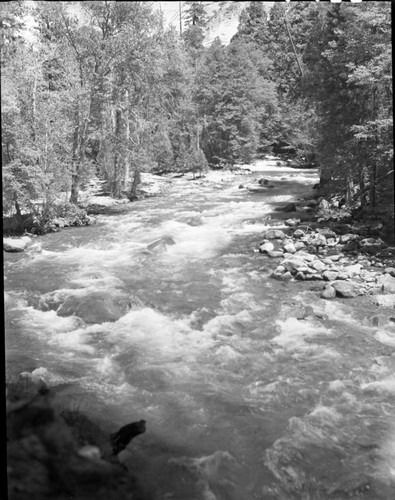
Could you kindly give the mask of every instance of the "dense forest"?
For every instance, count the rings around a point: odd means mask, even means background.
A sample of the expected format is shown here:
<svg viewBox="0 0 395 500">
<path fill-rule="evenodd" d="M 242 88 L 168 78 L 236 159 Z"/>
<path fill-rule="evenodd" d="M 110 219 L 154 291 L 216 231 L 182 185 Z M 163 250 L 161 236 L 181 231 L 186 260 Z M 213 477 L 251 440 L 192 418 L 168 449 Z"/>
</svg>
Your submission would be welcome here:
<svg viewBox="0 0 395 500">
<path fill-rule="evenodd" d="M 227 168 L 239 163 L 251 162 L 265 154 L 287 152 L 299 166 L 319 166 L 322 190 L 364 214 L 388 212 L 393 193 L 392 67 L 391 50 L 391 5 L 389 1 L 353 3 L 305 2 L 275 3 L 269 12 L 263 2 L 245 2 L 237 32 L 226 46 L 218 38 L 209 46 L 203 43 L 208 21 L 207 2 L 183 2 L 185 25 L 181 33 L 173 27 L 166 28 L 161 13 L 149 2 L 95 1 L 73 2 L 4 2 L 1 11 L 1 92 L 3 187 L 3 214 L 39 212 L 42 224 L 58 210 L 74 210 L 79 201 L 79 192 L 94 175 L 102 179 L 113 197 L 134 199 L 141 172 L 200 172 L 207 168 Z M 22 35 L 28 14 L 35 19 L 34 41 Z M 234 2 L 218 2 L 225 9 Z"/>
</svg>

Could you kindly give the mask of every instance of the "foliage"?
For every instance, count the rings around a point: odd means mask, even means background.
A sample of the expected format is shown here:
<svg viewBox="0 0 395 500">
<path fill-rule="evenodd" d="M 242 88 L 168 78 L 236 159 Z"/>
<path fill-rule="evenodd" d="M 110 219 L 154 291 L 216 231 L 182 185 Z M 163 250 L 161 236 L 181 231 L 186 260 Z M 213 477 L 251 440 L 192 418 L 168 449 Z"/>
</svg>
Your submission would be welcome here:
<svg viewBox="0 0 395 500">
<path fill-rule="evenodd" d="M 306 69 L 305 90 L 316 103 L 316 110 L 319 121 L 317 144 L 319 158 L 322 165 L 322 179 L 330 182 L 329 189 L 341 192 L 351 201 L 354 187 L 358 185 L 358 196 L 363 205 L 368 204 L 374 209 L 382 200 L 386 204 L 385 187 L 393 170 L 392 119 L 392 67 L 390 51 L 391 29 L 390 6 L 388 2 L 373 2 L 372 4 L 327 6 L 320 11 L 320 23 L 316 24 L 312 37 L 305 54 Z"/>
<path fill-rule="evenodd" d="M 172 171 L 200 173 L 208 166 L 248 162 L 283 145 L 308 162 L 317 161 L 321 170 L 321 180 L 333 194 L 346 198 L 348 204 L 376 210 L 389 206 L 392 193 L 393 164 L 392 75 L 390 2 L 338 4 L 310 2 L 274 3 L 269 12 L 265 2 L 245 2 L 237 32 L 227 47 L 217 39 L 207 48 L 204 42 L 210 20 L 206 2 L 184 2 L 185 28 L 181 36 L 172 28 L 164 28 L 161 17 L 153 12 L 151 2 L 40 2 L 13 1 L 5 4 L 0 15 L 2 72 L 1 76 L 3 188 L 3 211 L 20 216 L 42 202 L 49 219 L 56 214 L 56 200 L 60 197 L 78 206 L 80 192 L 94 175 L 105 181 L 113 196 L 134 199 L 141 172 L 152 170 L 161 173 Z M 26 15 L 31 8 L 36 23 L 34 40 L 23 37 Z M 218 2 L 221 13 L 237 7 L 237 2 Z"/>
</svg>

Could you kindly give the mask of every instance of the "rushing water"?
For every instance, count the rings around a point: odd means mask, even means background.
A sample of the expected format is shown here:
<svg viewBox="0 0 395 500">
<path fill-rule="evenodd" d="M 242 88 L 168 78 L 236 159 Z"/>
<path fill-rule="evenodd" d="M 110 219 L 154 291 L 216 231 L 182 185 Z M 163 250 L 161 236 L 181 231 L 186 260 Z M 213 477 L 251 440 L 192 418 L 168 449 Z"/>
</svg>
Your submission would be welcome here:
<svg viewBox="0 0 395 500">
<path fill-rule="evenodd" d="M 147 422 L 147 433 L 137 438 L 123 457 L 147 485 L 149 498 L 182 500 L 323 499 L 363 498 L 374 500 L 395 499 L 395 375 L 395 318 L 356 299 L 332 302 L 319 299 L 312 283 L 285 283 L 270 279 L 270 259 L 254 252 L 274 208 L 311 191 L 317 172 L 258 165 L 266 177 L 277 180 L 276 187 L 264 193 L 248 193 L 238 185 L 258 179 L 262 172 L 218 182 L 176 180 L 166 196 L 133 203 L 126 214 L 100 217 L 98 224 L 90 227 L 68 229 L 38 239 L 38 243 L 26 254 L 5 254 L 6 326 L 6 359 L 10 370 L 29 371 L 42 376 L 58 392 L 57 400 L 67 407 L 80 409 L 112 432 L 121 425 L 144 418 Z M 166 235 L 175 241 L 147 250 L 148 244 Z M 302 319 L 308 305 L 314 313 Z"/>
</svg>

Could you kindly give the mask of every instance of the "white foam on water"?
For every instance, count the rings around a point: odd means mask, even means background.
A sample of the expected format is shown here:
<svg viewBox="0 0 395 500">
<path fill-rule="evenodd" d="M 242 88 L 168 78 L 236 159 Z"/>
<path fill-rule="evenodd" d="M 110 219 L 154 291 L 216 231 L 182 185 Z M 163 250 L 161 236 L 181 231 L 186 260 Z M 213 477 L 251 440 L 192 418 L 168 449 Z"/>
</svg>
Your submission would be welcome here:
<svg viewBox="0 0 395 500">
<path fill-rule="evenodd" d="M 231 242 L 231 237 L 226 230 L 218 226 L 207 225 L 192 227 L 187 224 L 179 224 L 184 227 L 173 228 L 169 228 L 168 232 L 173 235 L 176 244 L 167 247 L 167 254 L 171 257 L 180 258 L 189 258 L 206 259 L 214 257 Z"/>
<path fill-rule="evenodd" d="M 298 351 L 309 350 L 313 346 L 306 345 L 306 341 L 310 340 L 319 335 L 329 336 L 333 334 L 332 330 L 316 324 L 312 324 L 307 321 L 300 321 L 296 318 L 291 317 L 284 320 L 276 320 L 275 324 L 280 331 L 280 334 L 271 339 L 271 343 L 273 343 L 280 346 L 286 350 L 293 350 Z"/>
<path fill-rule="evenodd" d="M 395 374 L 385 378 L 377 381 L 366 383 L 361 384 L 361 388 L 364 390 L 370 390 L 372 389 L 384 394 L 395 395 Z"/>
<path fill-rule="evenodd" d="M 331 381 L 328 386 L 328 390 L 332 392 L 339 393 L 343 392 L 346 388 L 344 381 L 337 379 L 332 381 Z"/>
<path fill-rule="evenodd" d="M 221 314 L 213 318 L 206 323 L 203 328 L 203 332 L 211 338 L 215 339 L 219 337 L 224 336 L 228 337 L 239 333 L 241 328 L 250 323 L 251 319 L 251 316 L 249 312 L 245 310 L 239 311 L 239 313 L 231 315 L 232 314 Z"/>
<path fill-rule="evenodd" d="M 93 287 L 96 289 L 107 289 L 119 287 L 123 285 L 123 281 L 111 274 L 111 273 L 100 268 L 96 268 L 93 266 L 89 266 L 79 270 L 73 275 L 69 276 L 69 282 L 72 284 L 87 288 Z"/>
<path fill-rule="evenodd" d="M 129 345 L 136 346 L 143 352 L 144 359 L 148 362 L 152 362 L 156 365 L 181 360 L 187 365 L 196 363 L 197 357 L 211 349 L 215 344 L 211 331 L 204 329 L 200 331 L 192 329 L 189 325 L 190 317 L 180 319 L 165 315 L 148 308 L 135 311 L 131 311 L 114 323 L 109 331 L 109 337 L 115 340 L 120 347 Z"/>
<path fill-rule="evenodd" d="M 231 364 L 232 366 L 239 361 L 244 359 L 244 356 L 229 345 L 220 345 L 216 350 L 215 354 L 215 358 L 220 364 L 227 365 Z"/>
<path fill-rule="evenodd" d="M 375 333 L 374 337 L 381 343 L 388 346 L 395 347 L 395 332 L 393 332 L 380 330 Z"/>
<path fill-rule="evenodd" d="M 206 456 L 193 458 L 189 457 L 174 458 L 169 460 L 170 462 L 182 465 L 192 469 L 192 470 L 197 471 L 205 480 L 214 481 L 218 480 L 222 468 L 232 466 L 236 464 L 234 457 L 226 451 L 216 450 L 213 454 Z"/>
<path fill-rule="evenodd" d="M 30 373 L 26 372 L 22 372 L 20 376 L 25 376 L 35 381 L 43 380 L 47 385 L 54 385 L 70 380 L 57 374 L 56 374 L 44 367 L 38 367 Z"/>
<path fill-rule="evenodd" d="M 61 333 L 69 333 L 74 331 L 83 322 L 78 318 L 73 316 L 63 317 L 58 316 L 55 311 L 41 311 L 29 306 L 21 309 L 22 314 L 18 321 L 31 335 L 36 334 L 40 336 L 43 335 L 47 336 L 52 334 Z"/>
<path fill-rule="evenodd" d="M 6 310 L 8 311 L 21 308 L 22 307 L 26 307 L 27 305 L 27 301 L 20 297 L 15 293 L 12 293 L 4 292 L 4 305 Z"/>
<path fill-rule="evenodd" d="M 334 426 L 339 424 L 342 419 L 342 415 L 337 412 L 335 408 L 326 406 L 320 403 L 307 415 L 310 417 L 312 417 L 320 423 L 320 425 L 327 425 Z"/>
<path fill-rule="evenodd" d="M 378 452 L 381 460 L 379 462 L 376 467 L 377 475 L 381 478 L 383 478 L 385 482 L 395 486 L 395 426 L 393 423 L 387 434 L 384 438 Z"/>
<path fill-rule="evenodd" d="M 217 497 L 213 490 L 217 490 L 216 485 L 229 485 L 233 483 L 232 476 L 237 465 L 236 461 L 232 455 L 226 451 L 216 450 L 213 454 L 206 456 L 194 458 L 188 457 L 173 458 L 169 460 L 169 464 L 177 465 L 190 470 L 197 477 L 196 484 L 199 494 L 199 499 L 204 500 L 218 500 L 223 497 Z"/>
<path fill-rule="evenodd" d="M 235 293 L 228 297 L 224 299 L 220 302 L 222 308 L 224 312 L 230 313 L 239 310 L 259 310 L 262 306 L 255 300 L 255 296 L 253 294 L 246 292 L 238 292 L 240 293 Z"/>
</svg>

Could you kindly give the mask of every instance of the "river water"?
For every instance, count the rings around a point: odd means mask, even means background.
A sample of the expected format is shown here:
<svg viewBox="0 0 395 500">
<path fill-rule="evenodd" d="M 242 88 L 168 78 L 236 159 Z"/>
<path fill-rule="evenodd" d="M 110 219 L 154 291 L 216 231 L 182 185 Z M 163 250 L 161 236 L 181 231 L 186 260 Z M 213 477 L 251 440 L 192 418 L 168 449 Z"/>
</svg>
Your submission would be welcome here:
<svg viewBox="0 0 395 500">
<path fill-rule="evenodd" d="M 278 282 L 269 277 L 273 261 L 255 251 L 265 228 L 274 223 L 273 208 L 310 193 L 318 172 L 294 170 L 263 162 L 256 164 L 250 176 L 215 173 L 218 181 L 173 179 L 166 196 L 134 202 L 122 215 L 100 216 L 97 224 L 86 228 L 71 228 L 39 238 L 31 251 L 21 254 L 5 254 L 6 328 L 6 359 L 8 368 L 15 372 L 28 371 L 41 376 L 57 393 L 58 404 L 84 412 L 109 432 L 138 419 L 147 420 L 147 433 L 135 439 L 121 458 L 135 471 L 147 487 L 147 498 L 180 500 L 325 499 L 362 498 L 377 500 L 395 500 L 395 324 L 392 316 L 357 299 L 327 301 L 320 299 L 313 283 Z M 276 187 L 264 193 L 249 193 L 238 184 L 254 182 L 262 176 L 274 180 Z M 146 248 L 161 237 L 169 237 L 166 245 Z"/>
</svg>

